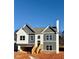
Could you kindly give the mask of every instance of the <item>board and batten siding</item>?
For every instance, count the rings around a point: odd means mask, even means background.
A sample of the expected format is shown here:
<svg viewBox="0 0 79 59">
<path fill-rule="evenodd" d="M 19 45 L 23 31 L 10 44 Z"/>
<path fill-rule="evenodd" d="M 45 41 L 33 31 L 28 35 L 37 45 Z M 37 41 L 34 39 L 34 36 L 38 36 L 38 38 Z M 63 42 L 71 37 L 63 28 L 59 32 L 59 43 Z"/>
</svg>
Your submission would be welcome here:
<svg viewBox="0 0 79 59">
<path fill-rule="evenodd" d="M 28 34 L 24 32 L 25 31 L 21 29 L 16 33 L 17 35 L 17 44 L 28 44 Z M 20 40 L 20 36 L 25 36 L 25 40 Z"/>
</svg>

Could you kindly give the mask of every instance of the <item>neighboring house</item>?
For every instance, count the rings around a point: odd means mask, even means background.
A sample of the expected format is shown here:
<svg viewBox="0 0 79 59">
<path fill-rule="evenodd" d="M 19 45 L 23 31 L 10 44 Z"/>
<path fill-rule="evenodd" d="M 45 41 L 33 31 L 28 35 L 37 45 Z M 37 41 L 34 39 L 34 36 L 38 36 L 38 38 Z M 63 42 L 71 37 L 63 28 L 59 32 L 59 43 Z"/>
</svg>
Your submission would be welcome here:
<svg viewBox="0 0 79 59">
<path fill-rule="evenodd" d="M 16 36 L 16 44 L 22 48 L 24 48 L 22 47 L 26 48 L 26 50 L 30 49 L 31 51 L 35 45 L 37 48 L 40 44 L 41 45 L 40 49 L 42 50 L 40 51 L 56 51 L 57 46 L 56 48 L 57 45 L 56 42 L 57 44 L 56 37 L 56 30 L 57 32 L 56 27 L 48 26 L 45 28 L 32 28 L 32 27 L 28 25 L 25 25 L 17 31 L 16 34 L 17 38 Z"/>
</svg>

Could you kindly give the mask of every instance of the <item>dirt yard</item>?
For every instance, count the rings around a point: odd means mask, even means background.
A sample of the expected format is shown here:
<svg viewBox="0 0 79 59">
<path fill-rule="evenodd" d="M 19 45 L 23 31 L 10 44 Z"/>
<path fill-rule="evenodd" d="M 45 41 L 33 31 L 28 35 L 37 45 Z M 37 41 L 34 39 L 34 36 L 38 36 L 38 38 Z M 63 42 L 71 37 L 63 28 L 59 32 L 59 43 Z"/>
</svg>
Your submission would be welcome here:
<svg viewBox="0 0 79 59">
<path fill-rule="evenodd" d="M 53 53 L 46 53 L 42 52 L 38 54 L 32 55 L 26 52 L 14 52 L 14 59 L 64 59 L 64 52 L 60 52 L 59 54 Z"/>
</svg>

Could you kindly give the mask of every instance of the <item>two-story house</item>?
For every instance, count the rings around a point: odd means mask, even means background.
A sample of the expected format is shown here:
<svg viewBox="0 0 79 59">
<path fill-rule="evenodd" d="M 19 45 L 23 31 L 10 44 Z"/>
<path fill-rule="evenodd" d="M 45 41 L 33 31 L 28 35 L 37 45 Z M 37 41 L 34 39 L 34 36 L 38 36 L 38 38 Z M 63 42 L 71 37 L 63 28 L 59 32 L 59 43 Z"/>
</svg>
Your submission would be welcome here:
<svg viewBox="0 0 79 59">
<path fill-rule="evenodd" d="M 39 50 L 44 51 L 51 51 L 49 52 L 54 51 L 59 51 L 59 45 L 58 47 L 59 43 L 59 36 L 57 35 L 59 35 L 57 31 L 57 28 L 59 32 L 59 26 L 58 28 L 59 24 L 57 24 L 57 27 L 48 26 L 45 28 L 32 28 L 31 26 L 27 25 L 25 25 L 19 29 L 16 33 L 17 37 L 16 43 L 18 44 L 18 47 L 23 48 L 25 48 L 27 52 L 30 48 L 30 50 L 35 52 L 35 50 L 37 50 L 37 54 Z M 36 47 L 36 48 L 35 49 L 35 47 Z"/>
</svg>

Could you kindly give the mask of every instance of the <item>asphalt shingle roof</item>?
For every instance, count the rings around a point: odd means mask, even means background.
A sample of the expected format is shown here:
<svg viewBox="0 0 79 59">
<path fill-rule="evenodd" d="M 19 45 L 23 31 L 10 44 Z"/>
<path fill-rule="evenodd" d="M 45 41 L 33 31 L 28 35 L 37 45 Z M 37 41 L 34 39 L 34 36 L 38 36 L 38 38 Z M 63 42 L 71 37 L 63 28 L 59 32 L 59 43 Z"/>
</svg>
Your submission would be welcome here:
<svg viewBox="0 0 79 59">
<path fill-rule="evenodd" d="M 40 33 L 46 28 L 33 28 L 33 29 L 37 35 L 38 34 Z"/>
<path fill-rule="evenodd" d="M 44 30 L 46 29 L 44 27 L 38 28 L 32 28 L 31 26 L 27 25 L 25 25 L 22 29 L 28 34 L 39 34 Z M 53 31 L 56 32 L 56 28 L 54 28 L 50 26 L 49 27 L 47 30 L 49 32 Z"/>
</svg>

